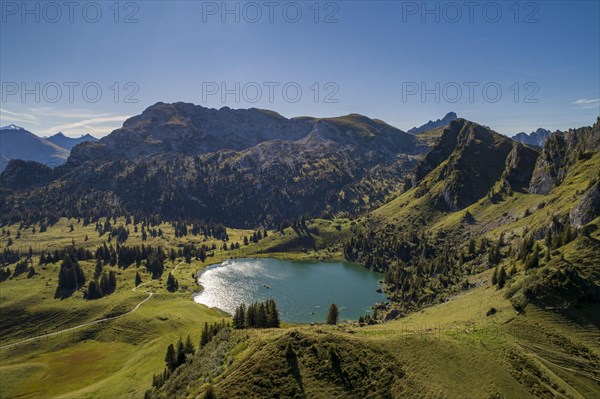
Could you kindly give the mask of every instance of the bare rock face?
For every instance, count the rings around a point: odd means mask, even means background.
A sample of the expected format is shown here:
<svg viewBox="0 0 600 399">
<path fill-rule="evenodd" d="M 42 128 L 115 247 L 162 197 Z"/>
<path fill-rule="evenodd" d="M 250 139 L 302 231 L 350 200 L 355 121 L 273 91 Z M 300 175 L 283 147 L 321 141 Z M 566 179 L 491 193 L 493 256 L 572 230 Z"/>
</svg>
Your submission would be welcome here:
<svg viewBox="0 0 600 399">
<path fill-rule="evenodd" d="M 417 186 L 424 178 L 428 174 L 436 168 L 441 167 L 437 180 L 444 183 L 435 205 L 441 210 L 458 211 L 474 203 L 488 194 L 491 188 L 502 176 L 509 163 L 519 167 L 531 161 L 535 154 L 526 149 L 513 149 L 514 141 L 493 131 L 486 127 L 463 119 L 457 119 L 450 124 L 434 148 L 425 157 L 416 168 L 413 185 Z M 510 179 L 517 183 L 521 180 L 527 180 L 527 170 L 522 177 L 515 171 L 509 173 Z M 511 160 L 507 159 L 512 150 L 514 153 Z"/>
<path fill-rule="evenodd" d="M 531 148 L 515 142 L 511 151 L 506 158 L 506 168 L 503 177 L 510 185 L 513 190 L 521 191 L 529 187 L 530 183 L 539 153 L 535 150 Z"/>
<path fill-rule="evenodd" d="M 536 194 L 547 194 L 563 180 L 566 174 L 565 165 L 568 153 L 567 142 L 562 134 L 557 133 L 547 140 L 536 166 L 531 180 L 530 191 Z"/>
<path fill-rule="evenodd" d="M 596 182 L 582 197 L 576 205 L 571 211 L 569 216 L 571 224 L 576 227 L 579 228 L 587 224 L 600 215 L 600 183 Z"/>
<path fill-rule="evenodd" d="M 556 132 L 549 137 L 546 141 L 533 173 L 529 190 L 533 193 L 546 195 L 553 189 L 561 184 L 568 170 L 569 165 L 575 161 L 584 158 L 588 158 L 592 156 L 600 150 L 600 118 L 598 118 L 595 124 L 591 127 L 584 127 L 576 129 L 571 129 L 565 132 Z"/>
</svg>

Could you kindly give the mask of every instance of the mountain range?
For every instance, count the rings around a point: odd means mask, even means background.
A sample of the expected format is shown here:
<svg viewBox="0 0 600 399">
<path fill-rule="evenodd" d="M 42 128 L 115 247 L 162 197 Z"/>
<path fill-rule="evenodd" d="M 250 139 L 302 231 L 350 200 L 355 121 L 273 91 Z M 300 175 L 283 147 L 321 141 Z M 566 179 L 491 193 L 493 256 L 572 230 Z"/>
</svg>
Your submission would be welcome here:
<svg viewBox="0 0 600 399">
<path fill-rule="evenodd" d="M 272 224 L 303 215 L 325 215 L 352 214 L 381 205 L 399 191 L 406 174 L 427 150 L 427 143 L 379 120 L 355 114 L 333 118 L 285 118 L 275 112 L 257 109 L 235 110 L 224 108 L 219 110 L 183 103 L 166 104 L 158 103 L 126 121 L 122 128 L 95 142 L 86 142 L 74 147 L 66 165 L 52 172 L 53 184 L 46 180 L 38 182 L 41 186 L 32 188 L 31 195 L 20 192 L 15 194 L 42 212 L 71 210 L 75 214 L 89 215 L 94 212 L 114 213 L 125 212 L 160 213 L 171 218 L 196 218 L 218 220 L 233 226 L 251 226 L 258 222 Z M 24 168 L 36 169 L 35 164 L 28 163 L 6 168 L 4 176 L 5 185 L 11 186 Z M 64 196 L 61 192 L 69 192 L 74 195 Z"/>
<path fill-rule="evenodd" d="M 44 138 L 40 137 L 21 127 L 12 124 L 0 128 L 0 172 L 4 170 L 8 164 L 9 160 L 14 159 L 33 161 L 52 167 L 64 164 L 68 157 L 71 149 L 76 145 L 83 142 L 97 140 L 89 134 L 78 138 L 69 138 L 60 132 L 53 136 Z"/>
<path fill-rule="evenodd" d="M 540 128 L 535 131 L 528 134 L 524 132 L 521 132 L 513 136 L 513 139 L 520 142 L 524 144 L 533 145 L 540 147 L 542 147 L 547 139 L 552 133 L 551 131 L 541 128 Z"/>
<path fill-rule="evenodd" d="M 545 191 L 563 177 L 560 166 L 545 162 L 543 172 L 531 177 L 540 153 L 474 122 L 458 119 L 451 113 L 431 124 L 450 123 L 418 135 L 408 134 L 379 120 L 356 114 L 332 118 L 286 118 L 272 111 L 256 109 L 211 109 L 187 103 L 158 103 L 126 121 L 123 126 L 100 140 L 84 142 L 74 147 L 65 165 L 50 171 L 33 162 L 23 162 L 8 166 L 2 177 L 2 188 L 10 191 L 0 206 L 4 218 L 16 217 L 15 206 L 19 204 L 37 217 L 68 213 L 72 216 L 96 216 L 104 214 L 159 214 L 171 219 L 188 218 L 220 221 L 230 226 L 246 227 L 261 224 L 276 225 L 285 220 L 305 215 L 329 217 L 358 215 L 387 203 L 407 189 L 419 184 L 433 170 L 444 164 L 438 178 L 443 187 L 434 201 L 440 209 L 457 212 L 485 195 L 500 179 L 513 190 Z M 419 189 L 431 196 L 433 187 Z"/>
<path fill-rule="evenodd" d="M 82 135 L 76 138 L 65 136 L 63 132 L 59 132 L 52 136 L 46 137 L 46 141 L 47 140 L 57 145 L 70 151 L 78 144 L 89 141 L 97 141 L 98 139 L 89 134 Z"/>
</svg>

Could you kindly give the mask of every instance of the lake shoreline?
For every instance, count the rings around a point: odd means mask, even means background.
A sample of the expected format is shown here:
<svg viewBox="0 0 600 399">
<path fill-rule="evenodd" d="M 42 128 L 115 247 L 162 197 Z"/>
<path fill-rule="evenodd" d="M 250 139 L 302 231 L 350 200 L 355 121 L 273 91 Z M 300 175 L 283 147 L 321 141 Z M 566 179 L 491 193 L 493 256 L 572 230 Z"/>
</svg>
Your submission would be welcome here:
<svg viewBox="0 0 600 399">
<path fill-rule="evenodd" d="M 372 312 L 374 306 L 387 300 L 380 283 L 383 276 L 360 265 L 344 261 L 321 261 L 314 259 L 306 260 L 257 257 L 250 256 L 242 258 L 230 258 L 220 262 L 211 263 L 194 275 L 198 288 L 191 297 L 196 302 L 231 315 L 240 303 L 250 303 L 268 299 L 275 299 L 282 311 L 282 320 L 291 324 L 319 323 L 324 321 L 326 308 L 332 303 L 337 303 L 341 310 L 341 319 L 352 321 Z"/>
</svg>

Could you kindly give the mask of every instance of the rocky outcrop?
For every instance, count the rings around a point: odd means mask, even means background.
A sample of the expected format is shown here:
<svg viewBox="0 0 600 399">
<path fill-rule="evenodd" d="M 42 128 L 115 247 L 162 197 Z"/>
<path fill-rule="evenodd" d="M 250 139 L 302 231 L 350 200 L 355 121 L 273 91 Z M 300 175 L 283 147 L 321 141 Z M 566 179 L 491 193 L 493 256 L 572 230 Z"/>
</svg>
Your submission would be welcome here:
<svg viewBox="0 0 600 399">
<path fill-rule="evenodd" d="M 568 171 L 568 167 L 576 161 L 582 159 L 591 157 L 600 150 L 600 118 L 598 118 L 595 124 L 591 127 L 586 127 L 575 129 L 571 129 L 565 132 L 556 132 L 547 139 L 533 173 L 529 190 L 533 193 L 546 195 L 553 189 L 561 184 Z"/>
<path fill-rule="evenodd" d="M 535 150 L 518 143 L 514 143 L 513 148 L 506 158 L 506 167 L 503 176 L 504 180 L 508 183 L 513 190 L 522 191 L 529 187 L 529 186 L 539 153 Z"/>
<path fill-rule="evenodd" d="M 429 121 L 423 125 L 419 127 L 414 127 L 407 132 L 407 133 L 416 135 L 436 128 L 446 126 L 450 124 L 450 123 L 458 118 L 456 113 L 452 112 L 449 112 L 442 118 L 435 121 Z"/>
<path fill-rule="evenodd" d="M 452 152 L 456 149 L 458 137 L 464 127 L 465 119 L 450 122 L 449 126 L 445 129 L 436 145 L 427 153 L 422 161 L 416 166 L 412 179 L 412 185 L 415 186 L 428 174 L 436 168 L 449 157 Z"/>
<path fill-rule="evenodd" d="M 586 192 L 571 211 L 569 215 L 571 225 L 579 228 L 585 225 L 600 216 L 600 182 L 596 182 Z"/>
<path fill-rule="evenodd" d="M 501 177 L 506 169 L 507 159 L 513 148 L 514 141 L 493 131 L 486 127 L 463 119 L 458 119 L 449 125 L 436 145 L 417 166 L 413 182 L 415 186 L 420 183 L 427 184 L 429 187 L 419 187 L 416 193 L 425 193 L 438 182 L 442 182 L 442 188 L 434 201 L 437 207 L 441 210 L 457 211 L 463 209 L 484 197 Z M 425 177 L 436 168 L 440 168 L 437 175 L 425 182 Z M 520 179 L 526 179 L 526 176 L 518 176 L 513 172 L 510 178 L 516 182 Z M 519 164 L 522 160 L 515 154 L 513 162 Z M 527 150 L 515 150 L 519 153 L 529 154 Z"/>
</svg>

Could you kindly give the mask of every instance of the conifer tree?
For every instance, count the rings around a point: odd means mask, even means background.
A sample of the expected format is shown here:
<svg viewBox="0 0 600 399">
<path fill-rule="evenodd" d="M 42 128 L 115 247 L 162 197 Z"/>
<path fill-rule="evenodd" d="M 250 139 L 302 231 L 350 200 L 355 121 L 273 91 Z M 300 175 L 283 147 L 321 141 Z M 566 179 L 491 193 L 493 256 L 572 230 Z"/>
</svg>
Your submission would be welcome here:
<svg viewBox="0 0 600 399">
<path fill-rule="evenodd" d="M 167 366 L 170 370 L 174 370 L 177 366 L 177 354 L 173 345 L 174 344 L 169 344 L 165 357 L 165 361 L 167 365 Z"/>
<path fill-rule="evenodd" d="M 182 337 L 180 337 L 177 344 L 177 366 L 184 364 L 186 359 L 186 354 L 183 342 L 181 338 Z"/>
<path fill-rule="evenodd" d="M 267 301 L 267 309 L 268 323 L 268 327 L 273 328 L 279 328 L 280 326 L 280 322 L 278 310 L 275 301 L 271 299 Z"/>
<path fill-rule="evenodd" d="M 195 348 L 193 344 L 189 335 L 188 335 L 185 342 L 184 346 L 184 350 L 186 354 L 192 354 L 195 352 Z"/>
<path fill-rule="evenodd" d="M 338 321 L 339 315 L 339 311 L 337 305 L 333 303 L 333 304 L 330 305 L 326 320 L 327 324 L 334 325 L 336 325 Z"/>
<path fill-rule="evenodd" d="M 506 282 L 507 277 L 506 272 L 504 266 L 502 266 L 499 271 L 498 274 L 497 282 L 498 284 L 498 288 L 501 289 L 503 288 Z"/>
</svg>

